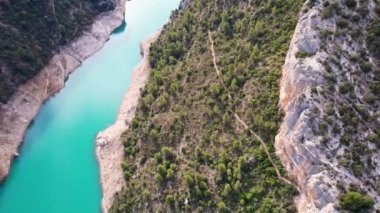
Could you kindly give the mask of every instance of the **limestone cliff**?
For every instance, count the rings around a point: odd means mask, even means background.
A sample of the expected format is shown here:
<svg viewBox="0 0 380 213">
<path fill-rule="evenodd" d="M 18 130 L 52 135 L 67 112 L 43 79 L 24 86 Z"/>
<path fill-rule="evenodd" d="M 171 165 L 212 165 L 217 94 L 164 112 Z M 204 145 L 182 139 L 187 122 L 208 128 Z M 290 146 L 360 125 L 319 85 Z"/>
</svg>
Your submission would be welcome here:
<svg viewBox="0 0 380 213">
<path fill-rule="evenodd" d="M 339 198 L 343 192 L 354 189 L 370 196 L 375 200 L 375 208 L 380 208 L 380 189 L 379 185 L 380 169 L 380 152 L 378 148 L 378 127 L 380 122 L 379 111 L 379 94 L 374 91 L 379 72 L 378 58 L 371 50 L 371 41 L 368 37 L 371 33 L 371 24 L 378 19 L 379 8 L 375 0 L 357 1 L 316 0 L 306 2 L 301 15 L 286 58 L 281 81 L 280 105 L 286 114 L 279 133 L 276 138 L 276 153 L 302 191 L 297 203 L 299 212 L 332 212 L 339 211 Z"/>
<path fill-rule="evenodd" d="M 105 44 L 113 30 L 119 26 L 123 20 L 125 0 L 117 0 L 116 7 L 114 10 L 99 15 L 94 21 L 90 29 L 69 44 L 61 48 L 60 52 L 54 56 L 47 66 L 35 77 L 23 85 L 19 87 L 17 91 L 6 104 L 0 104 L 0 182 L 8 175 L 11 161 L 17 153 L 18 148 L 23 139 L 25 131 L 38 112 L 43 102 L 62 88 L 67 77 L 72 72 L 80 65 L 82 61 L 99 50 Z"/>
</svg>

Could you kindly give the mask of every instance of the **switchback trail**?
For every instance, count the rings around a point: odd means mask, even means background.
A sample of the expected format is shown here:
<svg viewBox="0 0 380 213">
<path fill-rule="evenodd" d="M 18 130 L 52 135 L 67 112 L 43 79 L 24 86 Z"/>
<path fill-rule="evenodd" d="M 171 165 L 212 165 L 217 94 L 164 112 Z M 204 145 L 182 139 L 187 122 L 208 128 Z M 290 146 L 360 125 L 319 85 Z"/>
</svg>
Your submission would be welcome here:
<svg viewBox="0 0 380 213">
<path fill-rule="evenodd" d="M 274 168 L 279 179 L 280 179 L 288 184 L 294 185 L 291 181 L 282 176 L 277 166 L 271 156 L 268 148 L 265 142 L 264 141 L 256 132 L 249 128 L 249 126 L 231 109 L 229 109 L 230 113 L 232 113 L 237 121 L 244 127 L 244 129 L 249 131 L 261 144 L 265 151 L 267 156 Z M 228 97 L 232 102 L 232 97 L 231 97 L 229 89 L 225 86 L 223 79 L 221 77 L 221 72 L 217 64 L 216 59 L 216 54 L 214 48 L 214 41 L 212 37 L 212 32 L 208 30 L 208 35 L 210 43 L 211 43 L 211 47 L 210 47 L 212 55 L 214 67 L 217 74 L 219 80 L 221 84 L 227 92 Z"/>
</svg>

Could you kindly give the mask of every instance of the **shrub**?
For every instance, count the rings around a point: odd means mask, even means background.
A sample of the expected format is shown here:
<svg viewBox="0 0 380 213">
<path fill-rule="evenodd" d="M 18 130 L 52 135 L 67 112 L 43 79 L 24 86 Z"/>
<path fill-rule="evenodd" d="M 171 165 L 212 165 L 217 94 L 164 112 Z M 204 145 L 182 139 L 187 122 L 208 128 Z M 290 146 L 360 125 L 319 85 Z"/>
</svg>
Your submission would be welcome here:
<svg viewBox="0 0 380 213">
<path fill-rule="evenodd" d="M 150 137 L 151 135 L 152 139 L 157 139 L 159 135 L 158 131 L 156 129 L 152 129 L 150 132 Z"/>
<path fill-rule="evenodd" d="M 167 180 L 172 180 L 173 179 L 175 175 L 174 170 L 170 169 L 168 169 L 166 175 Z"/>
<path fill-rule="evenodd" d="M 161 151 L 161 152 L 165 158 L 169 160 L 173 160 L 175 157 L 175 155 L 173 153 L 173 149 L 170 147 L 166 147 L 166 146 L 162 148 Z"/>
<path fill-rule="evenodd" d="M 355 14 L 354 14 L 351 19 L 352 19 L 352 21 L 356 22 L 356 23 L 360 21 L 361 17 L 359 15 Z"/>
<path fill-rule="evenodd" d="M 218 167 L 219 175 L 222 177 L 226 175 L 227 169 L 224 163 L 219 163 L 217 167 Z"/>
<path fill-rule="evenodd" d="M 345 20 L 343 18 L 339 18 L 336 22 L 336 25 L 341 28 L 345 28 L 348 27 L 349 23 Z"/>
<path fill-rule="evenodd" d="M 195 183 L 193 178 L 191 174 L 190 173 L 186 173 L 184 176 L 185 182 L 188 187 L 190 187 L 194 186 Z"/>
<path fill-rule="evenodd" d="M 161 176 L 165 176 L 167 171 L 166 172 L 166 168 L 162 165 L 158 165 L 157 170 L 157 171 Z"/>
<path fill-rule="evenodd" d="M 226 206 L 224 202 L 219 202 L 218 205 L 218 209 L 220 213 L 229 213 L 230 212 L 228 208 Z"/>
<path fill-rule="evenodd" d="M 324 5 L 325 7 L 323 11 L 322 12 L 322 18 L 324 19 L 331 18 L 334 14 L 336 12 L 339 10 L 339 5 L 336 3 L 329 3 L 327 0 L 326 3 Z"/>
<path fill-rule="evenodd" d="M 340 206 L 343 208 L 341 209 L 357 212 L 361 210 L 367 210 L 372 208 L 374 204 L 374 200 L 371 197 L 364 195 L 361 193 L 353 191 L 349 191 L 349 192 L 343 194 L 340 199 Z"/>
<path fill-rule="evenodd" d="M 225 112 L 222 118 L 222 121 L 225 126 L 228 126 L 229 125 L 231 120 L 228 113 L 226 112 Z"/>
<path fill-rule="evenodd" d="M 342 134 L 341 140 L 340 140 L 342 144 L 346 145 L 347 147 L 350 143 L 350 138 L 351 138 L 348 134 L 344 134 L 343 136 Z"/>
<path fill-rule="evenodd" d="M 224 187 L 223 191 L 222 192 L 222 196 L 227 197 L 229 196 L 231 192 L 231 188 L 230 184 L 226 184 Z"/>
<path fill-rule="evenodd" d="M 135 129 L 139 127 L 139 121 L 137 117 L 136 117 L 132 119 L 131 125 L 132 129 Z"/>
<path fill-rule="evenodd" d="M 358 9 L 359 14 L 363 17 L 366 17 L 369 13 L 369 11 L 367 7 L 367 4 L 362 4 L 364 5 L 361 5 Z"/>
<path fill-rule="evenodd" d="M 371 91 L 375 94 L 379 94 L 380 92 L 380 81 L 374 81 L 370 83 L 370 87 Z"/>
<path fill-rule="evenodd" d="M 365 101 L 370 104 L 371 104 L 375 103 L 376 99 L 377 99 L 375 95 L 372 93 L 371 92 L 367 93 L 364 97 L 364 101 Z"/>
<path fill-rule="evenodd" d="M 124 178 L 127 182 L 129 180 L 132 175 L 129 171 L 124 171 Z"/>
<path fill-rule="evenodd" d="M 296 54 L 296 56 L 295 54 L 296 58 L 305 58 L 310 56 L 313 55 L 303 50 L 299 50 Z"/>
<path fill-rule="evenodd" d="M 173 195 L 167 195 L 165 199 L 166 203 L 167 203 L 172 206 L 173 204 L 174 206 L 174 203 L 175 199 Z"/>
<path fill-rule="evenodd" d="M 158 102 L 158 106 L 160 107 L 164 107 L 168 104 L 168 100 L 169 94 L 165 92 L 164 94 L 159 97 Z"/>
<path fill-rule="evenodd" d="M 329 140 L 327 136 L 323 136 L 321 140 L 321 144 L 326 145 L 327 144 Z"/>
<path fill-rule="evenodd" d="M 155 173 L 155 177 L 154 175 L 155 180 L 159 183 L 162 183 L 164 179 L 163 178 L 159 173 Z"/>
<path fill-rule="evenodd" d="M 374 133 L 368 136 L 368 140 L 376 145 L 376 146 L 380 148 L 380 136 L 378 134 Z"/>
<path fill-rule="evenodd" d="M 346 0 L 345 4 L 346 4 L 347 7 L 351 8 L 355 8 L 357 4 L 356 1 L 357 0 Z"/>
<path fill-rule="evenodd" d="M 143 197 L 144 199 L 148 199 L 150 195 L 150 191 L 148 189 L 144 189 L 143 193 Z"/>
<path fill-rule="evenodd" d="M 215 97 L 216 97 L 220 94 L 221 90 L 221 87 L 219 83 L 214 83 L 216 84 L 212 84 L 210 88 L 212 96 Z"/>
<path fill-rule="evenodd" d="M 230 34 L 231 30 L 230 24 L 228 22 L 224 21 L 221 23 L 220 29 L 221 27 L 221 32 L 222 32 L 227 36 Z"/>
<path fill-rule="evenodd" d="M 369 62 L 363 62 L 365 63 L 361 63 L 360 66 L 361 70 L 366 73 L 370 72 L 372 69 L 372 64 Z"/>
<path fill-rule="evenodd" d="M 352 92 L 354 89 L 353 85 L 347 82 L 344 82 L 339 84 L 339 89 L 342 94 L 345 94 L 349 92 Z"/>
</svg>

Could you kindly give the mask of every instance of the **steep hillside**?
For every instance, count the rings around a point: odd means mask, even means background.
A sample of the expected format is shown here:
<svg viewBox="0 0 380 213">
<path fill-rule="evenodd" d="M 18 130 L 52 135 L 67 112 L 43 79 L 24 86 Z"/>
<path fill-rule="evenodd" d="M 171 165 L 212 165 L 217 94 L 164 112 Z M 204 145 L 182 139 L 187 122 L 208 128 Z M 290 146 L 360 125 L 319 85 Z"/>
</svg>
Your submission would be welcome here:
<svg viewBox="0 0 380 213">
<path fill-rule="evenodd" d="M 35 76 L 31 79 L 19 86 L 16 84 L 8 88 L 7 84 L 3 82 L 0 83 L 1 88 L 0 93 L 5 91 L 10 88 L 17 89 L 12 97 L 4 104 L 0 102 L 0 182 L 8 175 L 12 159 L 19 154 L 17 154 L 20 143 L 23 141 L 24 135 L 28 127 L 39 111 L 40 108 L 45 101 L 63 87 L 68 76 L 87 58 L 102 48 L 109 38 L 114 29 L 120 26 L 124 18 L 125 0 L 115 0 L 115 9 L 100 14 L 93 19 L 91 26 L 82 28 L 86 30 L 79 36 L 62 46 L 55 46 L 51 49 L 46 51 L 54 52 L 54 47 L 59 49 L 44 67 L 42 70 L 36 70 Z M 0 75 L 10 82 L 14 80 L 10 75 L 12 70 L 2 67 L 2 71 Z M 32 43 L 25 42 L 25 45 L 31 45 Z M 4 41 L 0 39 L 0 44 Z M 38 50 L 34 54 L 39 54 Z M 16 57 L 11 60 L 17 60 Z M 14 77 L 18 78 L 16 74 Z"/>
<path fill-rule="evenodd" d="M 0 103 L 6 103 L 19 85 L 25 82 L 38 73 L 49 62 L 53 55 L 58 51 L 60 46 L 64 45 L 80 35 L 83 31 L 88 29 L 96 16 L 102 12 L 114 9 L 116 1 L 110 0 L 20 0 L 14 1 L 4 0 L 0 0 Z"/>
<path fill-rule="evenodd" d="M 303 192 L 299 204 L 299 210 L 303 212 L 314 212 L 318 211 L 331 212 L 344 209 L 356 212 L 370 208 L 375 202 L 375 208 L 380 209 L 380 105 L 380 18 L 380 3 L 376 0 L 338 0 L 315 0 L 308 3 L 305 7 L 299 22 L 285 63 L 281 85 L 280 103 L 286 114 L 280 133 L 277 137 L 276 146 L 278 155 L 297 182 Z"/>
<path fill-rule="evenodd" d="M 125 148 L 125 160 L 122 165 L 126 182 L 124 190 L 118 194 L 110 212 L 137 212 L 148 211 L 169 212 L 188 211 L 255 212 L 295 212 L 293 200 L 298 191 L 292 186 L 274 152 L 274 141 L 282 116 L 278 109 L 279 95 L 278 84 L 288 48 L 303 4 L 303 0 L 256 1 L 214 0 L 207 1 L 195 0 L 183 2 L 184 8 L 174 13 L 171 21 L 164 29 L 157 42 L 151 47 L 150 62 L 152 69 L 150 78 L 140 98 L 135 118 L 129 122 L 131 128 L 122 135 Z"/>
</svg>

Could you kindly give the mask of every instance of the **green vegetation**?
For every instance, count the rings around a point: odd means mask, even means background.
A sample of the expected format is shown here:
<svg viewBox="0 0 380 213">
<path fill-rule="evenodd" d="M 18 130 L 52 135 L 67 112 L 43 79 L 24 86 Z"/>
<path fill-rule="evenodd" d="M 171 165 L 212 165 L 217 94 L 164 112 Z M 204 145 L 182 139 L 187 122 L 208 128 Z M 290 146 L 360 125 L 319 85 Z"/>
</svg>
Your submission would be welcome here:
<svg viewBox="0 0 380 213">
<path fill-rule="evenodd" d="M 295 56 L 297 57 L 295 58 L 304 58 L 312 56 L 314 54 L 310 53 L 306 52 L 306 51 L 301 50 L 297 52 Z"/>
<path fill-rule="evenodd" d="M 0 102 L 5 103 L 10 97 L 20 84 L 36 75 L 48 62 L 61 45 L 64 45 L 79 35 L 85 28 L 91 24 L 94 17 L 103 11 L 113 9 L 114 5 L 111 1 L 95 0 L 40 0 L 36 1 L 28 0 L 22 0 L 12 1 L 4 0 L 0 2 Z"/>
<path fill-rule="evenodd" d="M 274 154 L 274 141 L 282 116 L 278 109 L 279 93 L 278 82 L 292 35 L 295 28 L 303 0 L 251 1 L 211 1 L 194 0 L 184 9 L 173 13 L 171 22 L 165 27 L 158 41 L 151 46 L 150 61 L 152 69 L 149 81 L 142 93 L 135 117 L 131 123 L 131 128 L 122 135 L 126 152 L 124 165 L 128 165 L 124 171 L 130 172 L 125 189 L 117 195 L 110 212 L 138 212 L 147 211 L 178 212 L 185 211 L 214 212 L 218 210 L 222 212 L 294 212 L 293 199 L 296 193 L 295 189 L 278 178 L 275 168 L 258 139 L 238 122 L 232 112 L 236 113 L 245 123 L 249 124 L 249 129 L 257 133 L 267 144 L 271 157 L 282 175 L 286 176 L 284 170 Z M 217 75 L 213 62 L 208 32 L 211 31 L 218 65 L 222 76 Z"/>
<path fill-rule="evenodd" d="M 350 191 L 343 194 L 340 199 L 340 206 L 343 210 L 347 210 L 353 212 L 359 212 L 370 209 L 372 208 L 374 204 L 374 200 L 370 197 L 358 192 L 352 191 Z"/>
<path fill-rule="evenodd" d="M 355 8 L 357 4 L 356 0 L 346 0 L 345 3 L 347 6 L 347 7 L 351 8 Z"/>
</svg>

